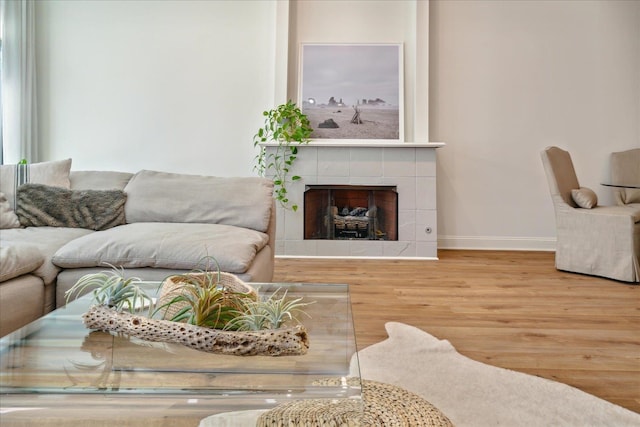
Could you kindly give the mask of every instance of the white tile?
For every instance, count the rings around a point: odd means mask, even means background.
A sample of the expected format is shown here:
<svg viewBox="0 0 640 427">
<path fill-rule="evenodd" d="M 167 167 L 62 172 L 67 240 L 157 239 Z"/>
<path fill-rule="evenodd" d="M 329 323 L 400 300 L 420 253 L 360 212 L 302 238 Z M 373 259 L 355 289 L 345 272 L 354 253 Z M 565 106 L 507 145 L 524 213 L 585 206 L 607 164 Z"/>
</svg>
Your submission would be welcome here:
<svg viewBox="0 0 640 427">
<path fill-rule="evenodd" d="M 383 176 L 369 177 L 355 176 L 351 176 L 349 182 L 350 185 L 382 185 L 383 183 Z"/>
<path fill-rule="evenodd" d="M 361 256 L 366 257 L 383 256 L 383 241 L 367 240 L 352 240 L 354 241 L 349 241 L 350 245 L 350 256 Z"/>
<path fill-rule="evenodd" d="M 374 177 L 383 175 L 382 156 L 382 148 L 352 148 L 350 151 L 350 176 L 355 177 L 355 176 L 364 177 Z"/>
<path fill-rule="evenodd" d="M 301 175 L 301 181 L 300 179 L 301 184 L 305 185 L 314 185 L 318 183 L 318 176 L 316 175 Z"/>
<path fill-rule="evenodd" d="M 284 232 L 286 226 L 285 217 L 284 213 L 283 208 L 276 203 L 276 241 L 283 241 L 285 233 Z"/>
<path fill-rule="evenodd" d="M 286 222 L 284 233 L 284 238 L 286 241 L 291 240 L 298 240 L 303 238 L 303 211 L 302 207 L 296 212 L 289 210 L 284 211 L 285 220 Z"/>
<path fill-rule="evenodd" d="M 424 177 L 427 176 L 436 176 L 436 149 L 428 148 L 416 148 L 416 175 Z"/>
<path fill-rule="evenodd" d="M 411 257 L 415 256 L 416 250 L 416 246 L 415 242 L 411 241 L 384 241 L 383 244 L 383 256 L 396 257 Z"/>
<path fill-rule="evenodd" d="M 420 210 L 416 212 L 416 229 L 415 233 L 417 241 L 437 241 L 437 214 L 435 210 Z"/>
<path fill-rule="evenodd" d="M 346 185 L 350 184 L 350 176 L 318 176 L 316 184 L 321 185 Z"/>
<path fill-rule="evenodd" d="M 384 177 L 383 182 L 386 185 L 393 185 L 397 186 L 398 196 L 398 208 L 404 210 L 413 210 L 416 206 L 416 182 L 414 177 Z"/>
<path fill-rule="evenodd" d="M 349 149 L 341 147 L 326 147 L 318 151 L 318 176 L 338 176 L 349 177 Z"/>
<path fill-rule="evenodd" d="M 318 147 L 306 147 L 298 147 L 298 152 L 294 161 L 292 171 L 295 175 L 304 176 L 302 175 L 315 176 L 318 174 Z"/>
<path fill-rule="evenodd" d="M 416 170 L 416 153 L 415 149 L 397 148 L 383 148 L 383 172 L 384 176 L 415 176 Z"/>
<path fill-rule="evenodd" d="M 285 251 L 286 255 L 293 256 L 314 256 L 317 254 L 316 241 L 314 240 L 290 240 L 285 242 Z"/>
<path fill-rule="evenodd" d="M 398 210 L 398 240 L 408 240 L 413 241 L 416 237 L 416 219 L 415 210 Z"/>
<path fill-rule="evenodd" d="M 420 257 L 424 257 L 437 258 L 438 254 L 437 247 L 437 242 L 416 242 L 416 256 Z"/>
<path fill-rule="evenodd" d="M 317 256 L 349 256 L 350 252 L 349 241 L 345 240 L 316 240 L 317 248 Z"/>
<path fill-rule="evenodd" d="M 436 209 L 436 177 L 416 177 L 416 209 L 423 210 Z"/>
</svg>

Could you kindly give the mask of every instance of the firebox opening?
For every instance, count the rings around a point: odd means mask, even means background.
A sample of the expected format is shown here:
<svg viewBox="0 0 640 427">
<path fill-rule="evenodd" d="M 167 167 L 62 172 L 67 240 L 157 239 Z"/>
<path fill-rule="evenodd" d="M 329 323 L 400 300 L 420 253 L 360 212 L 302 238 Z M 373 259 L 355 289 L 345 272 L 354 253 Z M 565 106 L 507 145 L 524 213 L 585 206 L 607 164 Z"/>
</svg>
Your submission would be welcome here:
<svg viewBox="0 0 640 427">
<path fill-rule="evenodd" d="M 398 240 L 398 195 L 396 186 L 329 185 L 311 185 L 306 187 L 304 195 L 304 239 L 355 240 Z"/>
</svg>

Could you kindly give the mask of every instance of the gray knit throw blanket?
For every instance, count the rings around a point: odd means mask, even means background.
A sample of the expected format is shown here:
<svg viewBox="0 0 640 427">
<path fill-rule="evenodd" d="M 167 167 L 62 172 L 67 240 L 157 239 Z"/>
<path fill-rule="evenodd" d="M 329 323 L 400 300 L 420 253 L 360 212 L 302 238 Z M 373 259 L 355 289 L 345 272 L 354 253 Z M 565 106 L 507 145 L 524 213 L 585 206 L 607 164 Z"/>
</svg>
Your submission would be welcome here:
<svg viewBox="0 0 640 427">
<path fill-rule="evenodd" d="M 120 190 L 71 190 L 58 187 L 28 183 L 17 188 L 16 213 L 22 226 L 41 226 L 83 228 L 95 230 L 104 230 L 119 225 L 125 224 L 125 217 L 124 206 L 127 194 Z"/>
</svg>

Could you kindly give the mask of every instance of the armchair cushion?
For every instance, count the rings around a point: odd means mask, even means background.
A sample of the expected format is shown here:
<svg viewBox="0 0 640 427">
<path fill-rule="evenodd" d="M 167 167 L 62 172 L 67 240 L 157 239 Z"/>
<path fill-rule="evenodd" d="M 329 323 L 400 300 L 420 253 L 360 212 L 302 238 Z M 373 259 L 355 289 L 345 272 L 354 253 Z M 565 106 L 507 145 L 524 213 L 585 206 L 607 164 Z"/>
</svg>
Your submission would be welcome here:
<svg viewBox="0 0 640 427">
<path fill-rule="evenodd" d="M 596 193 L 592 190 L 586 187 L 581 187 L 578 189 L 572 189 L 571 194 L 572 198 L 577 205 L 581 208 L 589 209 L 594 208 L 597 204 L 597 197 Z"/>
</svg>

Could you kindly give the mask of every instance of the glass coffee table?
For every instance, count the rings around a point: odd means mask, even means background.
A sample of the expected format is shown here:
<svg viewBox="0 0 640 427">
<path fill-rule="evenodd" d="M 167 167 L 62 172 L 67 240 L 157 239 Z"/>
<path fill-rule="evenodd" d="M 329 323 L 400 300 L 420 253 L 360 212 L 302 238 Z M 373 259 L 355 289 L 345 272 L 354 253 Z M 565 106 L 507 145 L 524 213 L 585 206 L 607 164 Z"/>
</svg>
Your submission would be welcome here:
<svg viewBox="0 0 640 427">
<path fill-rule="evenodd" d="M 262 294 L 270 294 L 278 289 L 287 290 L 287 297 L 294 298 L 303 297 L 305 302 L 315 302 L 304 308 L 311 318 L 304 316 L 300 319 L 308 331 L 310 346 L 308 353 L 300 356 L 231 356 L 207 353 L 176 344 L 149 342 L 136 338 L 85 329 L 81 317 L 91 303 L 89 296 L 84 296 L 20 329 L 0 339 L 0 417 L 3 425 L 26 425 L 37 419 L 38 425 L 90 425 L 102 423 L 113 425 L 146 425 L 197 426 L 200 420 L 210 415 L 235 411 L 271 408 L 288 401 L 311 398 L 360 399 L 361 393 L 359 382 L 346 381 L 347 377 L 360 378 L 348 285 L 332 284 L 252 284 Z M 150 293 L 157 292 L 158 283 L 146 282 Z M 319 381 L 328 378 L 344 379 L 337 382 Z"/>
</svg>

